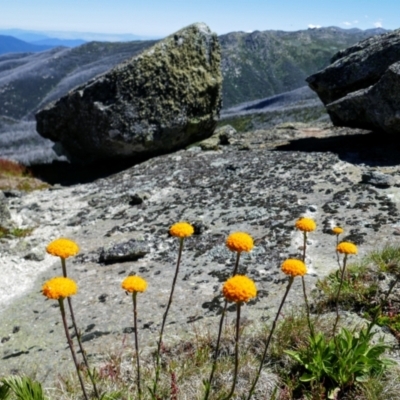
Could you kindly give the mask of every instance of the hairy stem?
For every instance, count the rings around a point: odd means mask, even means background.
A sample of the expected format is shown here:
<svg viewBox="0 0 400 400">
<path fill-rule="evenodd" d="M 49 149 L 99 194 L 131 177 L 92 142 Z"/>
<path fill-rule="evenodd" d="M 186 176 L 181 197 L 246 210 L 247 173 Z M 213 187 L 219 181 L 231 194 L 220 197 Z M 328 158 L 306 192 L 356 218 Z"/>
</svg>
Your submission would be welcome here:
<svg viewBox="0 0 400 400">
<path fill-rule="evenodd" d="M 80 383 L 81 387 L 85 400 L 88 400 L 88 398 L 82 378 L 76 356 L 73 346 L 73 343 L 70 336 L 66 319 L 65 311 L 64 307 L 63 298 L 59 298 L 59 302 L 62 318 L 64 328 L 68 343 L 76 369 Z"/>
<path fill-rule="evenodd" d="M 341 290 L 343 284 L 344 276 L 347 260 L 347 254 L 345 254 L 343 261 L 343 267 L 341 271 L 341 275 L 339 287 L 337 293 L 335 302 L 336 306 L 336 317 L 332 333 L 334 337 L 335 335 L 336 329 L 339 319 L 339 298 Z"/>
<path fill-rule="evenodd" d="M 133 306 L 134 325 L 135 347 L 136 354 L 137 374 L 137 380 L 138 396 L 139 400 L 142 399 L 141 382 L 140 368 L 139 351 L 138 331 L 137 328 L 137 292 L 132 292 Z"/>
<path fill-rule="evenodd" d="M 100 396 L 97 387 L 87 359 L 86 352 L 83 347 L 81 339 L 81 335 L 77 327 L 77 326 L 72 305 L 72 301 L 70 297 L 68 297 L 67 300 L 71 318 L 77 340 L 82 356 L 85 365 L 94 390 L 95 396 L 98 400 L 100 400 Z M 63 276 L 67 277 L 66 263 L 65 258 L 60 257 L 61 259 L 62 268 Z"/>
<path fill-rule="evenodd" d="M 267 353 L 268 348 L 273 334 L 276 327 L 277 321 L 281 312 L 281 311 L 294 280 L 294 277 L 290 277 L 289 280 L 285 293 L 283 297 L 280 305 L 274 320 L 268 337 L 266 341 L 264 350 L 258 371 L 255 379 L 252 384 L 247 400 L 250 400 L 253 394 L 259 378 L 262 370 L 262 367 L 264 363 Z"/>
<path fill-rule="evenodd" d="M 237 379 L 239 363 L 239 347 L 240 325 L 240 314 L 241 304 L 239 301 L 236 305 L 237 314 L 236 323 L 235 347 L 235 362 L 234 375 L 232 385 L 230 392 L 226 398 L 223 400 L 230 400 L 233 395 L 235 390 Z"/>
<path fill-rule="evenodd" d="M 184 238 L 180 238 L 179 247 L 179 251 L 178 256 L 175 273 L 170 294 L 169 299 L 165 313 L 164 313 L 161 327 L 160 334 L 157 347 L 156 360 L 156 365 L 155 378 L 153 388 L 153 396 L 156 396 L 157 386 L 159 378 L 160 370 L 160 354 L 163 336 L 166 321 L 167 317 L 172 301 L 175 287 L 179 270 L 180 263 L 182 254 Z"/>
</svg>

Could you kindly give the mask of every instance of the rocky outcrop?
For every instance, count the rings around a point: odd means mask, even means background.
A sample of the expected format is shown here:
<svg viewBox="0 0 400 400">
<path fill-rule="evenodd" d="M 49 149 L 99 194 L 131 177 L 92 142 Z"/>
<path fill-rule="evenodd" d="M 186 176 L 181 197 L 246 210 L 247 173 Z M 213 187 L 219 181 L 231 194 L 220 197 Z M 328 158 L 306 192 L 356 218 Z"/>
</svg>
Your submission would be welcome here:
<svg viewBox="0 0 400 400">
<path fill-rule="evenodd" d="M 370 38 L 336 54 L 332 59 L 332 64 L 323 70 L 307 78 L 308 84 L 318 95 L 325 105 L 333 123 L 338 126 L 345 126 L 382 131 L 390 133 L 400 133 L 400 115 L 398 111 L 400 104 L 400 29 L 390 33 Z"/>
<path fill-rule="evenodd" d="M 222 79 L 220 69 L 220 49 L 217 37 L 205 24 L 198 23 L 185 28 L 163 40 L 141 54 L 119 65 L 108 72 L 77 88 L 36 114 L 38 132 L 44 137 L 60 143 L 72 159 L 83 162 L 87 162 L 111 158 L 143 158 L 171 151 L 208 137 L 213 133 L 221 106 L 221 93 Z"/>
<path fill-rule="evenodd" d="M 46 253 L 44 248 L 53 239 L 63 236 L 75 240 L 81 248 L 79 255 L 67 259 L 68 275 L 77 281 L 80 289 L 73 299 L 76 316 L 91 361 L 99 366 L 105 361 L 105 352 L 112 348 L 122 351 L 133 340 L 132 299 L 121 290 L 122 279 L 133 272 L 148 280 L 148 290 L 140 296 L 139 326 L 141 347 L 145 353 L 154 349 L 174 273 L 179 242 L 167 234 L 169 225 L 185 219 L 195 225 L 195 234 L 186 239 L 165 341 L 168 346 L 179 336 L 201 331 L 216 333 L 222 307 L 221 284 L 232 271 L 236 258 L 225 246 L 226 235 L 235 231 L 246 231 L 255 238 L 255 248 L 241 256 L 239 272 L 248 274 L 256 282 L 259 297 L 244 309 L 249 322 L 262 327 L 276 311 L 287 285 L 279 265 L 285 258 L 301 256 L 304 235 L 294 229 L 294 221 L 302 214 L 316 219 L 317 229 L 308 236 L 306 288 L 312 288 L 315 281 L 337 268 L 335 249 L 336 238 L 329 229 L 337 223 L 346 230 L 340 239 L 353 241 L 360 247 L 355 263 L 373 249 L 386 244 L 397 244 L 400 230 L 400 187 L 398 183 L 400 151 L 381 135 L 365 131 L 324 125 L 312 126 L 292 123 L 281 125 L 273 129 L 232 134 L 232 128 L 221 129 L 218 150 L 204 151 L 198 146 L 152 159 L 94 182 L 31 192 L 7 198 L 11 218 L 20 228 L 34 228 L 30 236 L 0 241 L 0 281 L 5 289 L 0 292 L 0 375 L 35 372 L 37 379 L 52 379 L 57 373 L 71 370 L 73 366 L 64 340 L 59 310 L 39 293 L 44 281 L 61 273 L 61 260 Z M 284 311 L 290 312 L 292 306 L 303 303 L 301 281 L 295 280 Z M 220 142 L 224 131 L 229 140 Z M 230 321 L 234 320 L 234 312 L 229 312 Z"/>
</svg>

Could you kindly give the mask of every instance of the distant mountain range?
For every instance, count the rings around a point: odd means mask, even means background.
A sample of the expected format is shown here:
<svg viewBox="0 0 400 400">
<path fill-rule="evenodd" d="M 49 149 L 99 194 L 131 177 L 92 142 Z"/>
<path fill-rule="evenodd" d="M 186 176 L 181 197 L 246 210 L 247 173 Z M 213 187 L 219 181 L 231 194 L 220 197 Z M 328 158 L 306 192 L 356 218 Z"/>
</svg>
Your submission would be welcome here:
<svg viewBox="0 0 400 400">
<path fill-rule="evenodd" d="M 304 87 L 306 77 L 328 65 L 333 54 L 363 39 L 387 32 L 381 29 L 363 31 L 356 29 L 346 30 L 334 27 L 328 27 L 294 32 L 270 31 L 246 33 L 242 32 L 233 32 L 219 37 L 222 51 L 223 95 L 224 112 L 222 116 L 226 121 L 244 129 L 255 128 L 290 120 L 308 120 L 324 117 L 324 109 L 315 95 Z M 73 48 L 57 47 L 36 53 L 28 49 L 23 52 L 0 55 L 0 157 L 7 156 L 25 163 L 50 162 L 53 158 L 52 143 L 40 137 L 35 130 L 34 114 L 48 103 L 59 98 L 75 87 L 108 70 L 114 66 L 152 46 L 157 41 L 133 41 L 129 42 L 89 42 Z M 37 42 L 45 39 L 36 36 L 32 39 Z M 252 102 L 243 106 L 233 107 L 245 102 Z M 27 43 L 32 47 L 38 44 Z M 276 96 L 291 91 L 292 93 Z M 253 101 L 267 98 L 258 102 Z"/>
<path fill-rule="evenodd" d="M 161 38 L 159 37 L 153 37 L 130 34 L 106 34 L 86 32 L 50 31 L 36 31 L 17 29 L 0 29 L 0 35 L 12 36 L 29 43 L 34 43 L 46 40 L 58 40 L 66 43 L 65 46 L 70 47 L 74 47 L 68 45 L 69 42 L 74 43 L 76 40 L 80 44 L 91 41 L 107 41 L 118 42 L 142 40 L 156 40 Z"/>
<path fill-rule="evenodd" d="M 48 44 L 42 43 L 34 44 L 23 41 L 11 36 L 0 35 L 0 54 L 10 53 L 31 52 L 39 52 L 47 50 L 54 46 Z"/>
<path fill-rule="evenodd" d="M 251 100 L 260 99 L 296 89 L 305 85 L 305 78 L 328 65 L 333 54 L 358 42 L 369 37 L 387 32 L 381 28 L 365 30 L 355 29 L 343 29 L 336 27 L 328 27 L 290 32 L 278 31 L 256 31 L 251 33 L 233 32 L 219 37 L 222 50 L 222 72 L 224 77 L 223 100 L 224 109 Z"/>
<path fill-rule="evenodd" d="M 305 85 L 305 78 L 328 64 L 332 55 L 338 51 L 368 37 L 386 32 L 381 28 L 363 31 L 356 29 L 346 30 L 333 27 L 292 32 L 270 31 L 246 33 L 242 32 L 233 32 L 219 37 L 222 50 L 222 72 L 224 77 L 223 90 L 223 105 L 225 109 L 241 103 L 271 96 L 296 89 Z M 133 56 L 156 42 L 152 41 L 138 41 L 125 43 L 91 42 L 73 48 L 55 48 L 35 54 L 17 53 L 0 55 L 0 102 L 3 106 L 0 110 L 1 115 L 17 119 L 33 118 L 33 114 L 47 103 L 58 98 L 74 87 L 105 71 L 124 60 Z M 32 52 L 46 49 L 46 46 L 28 43 L 23 48 L 23 41 L 0 35 L 0 50 L 2 41 L 10 44 L 15 51 Z"/>
</svg>

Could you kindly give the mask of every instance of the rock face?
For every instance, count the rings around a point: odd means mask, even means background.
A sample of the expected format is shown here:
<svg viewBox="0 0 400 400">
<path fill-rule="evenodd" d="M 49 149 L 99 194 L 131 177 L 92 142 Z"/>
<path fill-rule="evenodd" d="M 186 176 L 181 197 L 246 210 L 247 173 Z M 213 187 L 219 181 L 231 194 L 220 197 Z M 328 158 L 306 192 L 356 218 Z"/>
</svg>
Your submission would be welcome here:
<svg viewBox="0 0 400 400">
<path fill-rule="evenodd" d="M 287 257 L 301 257 L 303 234 L 294 229 L 294 221 L 301 215 L 312 217 L 317 223 L 317 229 L 309 235 L 307 249 L 307 288 L 311 289 L 317 279 L 336 269 L 335 237 L 330 230 L 336 224 L 346 229 L 340 240 L 354 241 L 359 247 L 359 255 L 353 259 L 358 263 L 365 254 L 386 244 L 397 244 L 400 230 L 400 188 L 398 184 L 400 151 L 387 136 L 354 129 L 292 123 L 281 125 L 273 129 L 231 134 L 232 128 L 224 128 L 229 140 L 213 151 L 202 151 L 200 146 L 153 158 L 120 172 L 93 182 L 32 192 L 7 198 L 12 221 L 20 228 L 34 228 L 30 236 L 0 241 L 0 281 L 7 290 L 0 290 L 0 377 L 11 373 L 28 374 L 35 372 L 36 379 L 53 379 L 55 375 L 74 369 L 65 344 L 59 310 L 39 293 L 43 282 L 61 273 L 61 260 L 44 252 L 46 245 L 56 237 L 68 237 L 78 242 L 81 252 L 67 260 L 68 275 L 79 283 L 79 290 L 72 300 L 89 359 L 99 366 L 106 364 L 105 351 L 112 347 L 123 352 L 124 336 L 128 345 L 133 342 L 132 299 L 121 290 L 121 281 L 132 272 L 148 280 L 148 289 L 140 298 L 141 309 L 138 320 L 141 348 L 150 352 L 154 349 L 174 274 L 179 241 L 167 234 L 169 226 L 178 221 L 191 221 L 196 229 L 194 235 L 186 239 L 165 341 L 168 346 L 183 332 L 191 339 L 190 332 L 209 332 L 216 335 L 223 303 L 221 284 L 232 272 L 236 256 L 225 247 L 226 236 L 235 231 L 249 232 L 255 240 L 253 252 L 242 254 L 240 261 L 240 273 L 246 273 L 256 282 L 259 297 L 245 308 L 246 318 L 256 326 L 270 322 L 288 285 L 279 265 Z M 293 305 L 304 304 L 301 280 L 295 280 L 283 312 L 289 313 Z M 233 309 L 229 314 L 230 321 L 234 321 L 235 313 Z"/>
<path fill-rule="evenodd" d="M 345 126 L 376 130 L 391 133 L 400 133 L 400 113 L 398 112 L 400 104 L 400 29 L 390 33 L 370 38 L 336 54 L 331 60 L 332 64 L 323 70 L 307 78 L 308 84 L 318 95 L 325 105 L 333 123 L 338 126 Z"/>
<path fill-rule="evenodd" d="M 38 132 L 44 137 L 60 143 L 73 160 L 87 162 L 110 158 L 132 157 L 143 158 L 174 150 L 210 136 L 214 131 L 221 107 L 221 97 L 222 78 L 220 70 L 220 49 L 217 37 L 205 24 L 198 23 L 185 28 L 163 40 L 141 54 L 117 66 L 105 74 L 101 75 L 78 87 L 36 114 Z"/>
</svg>

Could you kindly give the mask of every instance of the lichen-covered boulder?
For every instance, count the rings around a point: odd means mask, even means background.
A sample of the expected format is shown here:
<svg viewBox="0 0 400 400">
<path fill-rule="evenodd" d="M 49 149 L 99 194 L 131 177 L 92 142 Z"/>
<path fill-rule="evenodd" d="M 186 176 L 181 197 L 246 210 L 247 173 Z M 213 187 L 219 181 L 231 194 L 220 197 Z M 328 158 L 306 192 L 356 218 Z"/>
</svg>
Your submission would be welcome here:
<svg viewBox="0 0 400 400">
<path fill-rule="evenodd" d="M 316 92 L 321 100 L 325 105 L 333 123 L 338 126 L 345 126 L 382 131 L 390 133 L 400 133 L 400 116 L 399 112 L 400 96 L 400 29 L 386 34 L 372 37 L 337 53 L 332 59 L 332 64 L 323 70 L 307 78 L 310 88 Z"/>
<path fill-rule="evenodd" d="M 142 53 L 70 92 L 56 102 L 52 103 L 36 114 L 38 132 L 44 137 L 60 143 L 71 159 L 83 162 L 88 162 L 111 158 L 143 158 L 171 151 L 211 136 L 215 128 L 221 107 L 222 77 L 220 70 L 220 49 L 217 37 L 205 24 L 199 23 L 189 26 L 168 37 Z"/>
</svg>

